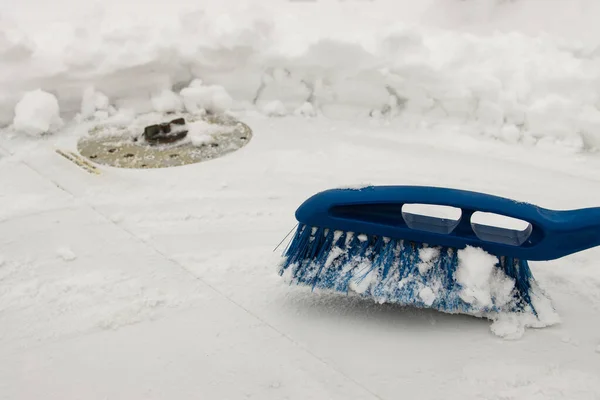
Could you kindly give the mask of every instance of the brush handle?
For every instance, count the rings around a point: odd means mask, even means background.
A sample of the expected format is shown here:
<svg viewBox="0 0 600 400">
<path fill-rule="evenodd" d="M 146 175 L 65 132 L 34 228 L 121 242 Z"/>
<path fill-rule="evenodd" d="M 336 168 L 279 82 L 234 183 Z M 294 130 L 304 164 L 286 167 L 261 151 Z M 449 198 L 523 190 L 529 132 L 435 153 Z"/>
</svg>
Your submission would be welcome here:
<svg viewBox="0 0 600 400">
<path fill-rule="evenodd" d="M 462 248 L 468 245 L 482 248 L 492 254 L 528 260 L 552 260 L 600 245 L 600 208 L 560 211 L 549 210 L 530 204 L 482 193 L 446 188 L 419 186 L 372 186 L 360 189 L 334 189 L 319 193 L 305 201 L 296 212 L 296 219 L 305 225 L 327 227 L 332 229 L 407 240 L 439 246 Z M 456 220 L 412 214 L 401 209 L 406 204 L 427 204 L 461 208 L 461 218 Z M 525 230 L 517 230 L 473 223 L 470 217 L 478 211 L 515 218 L 530 223 Z"/>
</svg>

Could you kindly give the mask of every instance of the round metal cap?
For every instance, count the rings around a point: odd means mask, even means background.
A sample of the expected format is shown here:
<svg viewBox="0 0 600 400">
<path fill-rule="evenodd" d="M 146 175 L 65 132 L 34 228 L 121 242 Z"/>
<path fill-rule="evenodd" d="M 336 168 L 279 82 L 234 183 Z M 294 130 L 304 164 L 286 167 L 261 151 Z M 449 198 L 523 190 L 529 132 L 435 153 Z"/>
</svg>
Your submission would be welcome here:
<svg viewBox="0 0 600 400">
<path fill-rule="evenodd" d="M 78 149 L 81 155 L 97 164 L 123 168 L 165 168 L 197 163 L 217 158 L 240 149 L 248 143 L 252 136 L 252 131 L 247 125 L 228 115 L 210 115 L 198 116 L 186 114 L 155 114 L 140 118 L 128 125 L 120 125 L 108 124 L 96 126 L 90 130 L 88 135 L 78 142 Z M 170 123 L 177 128 L 172 136 L 169 128 L 163 129 Z M 182 126 L 181 118 L 186 121 Z"/>
</svg>

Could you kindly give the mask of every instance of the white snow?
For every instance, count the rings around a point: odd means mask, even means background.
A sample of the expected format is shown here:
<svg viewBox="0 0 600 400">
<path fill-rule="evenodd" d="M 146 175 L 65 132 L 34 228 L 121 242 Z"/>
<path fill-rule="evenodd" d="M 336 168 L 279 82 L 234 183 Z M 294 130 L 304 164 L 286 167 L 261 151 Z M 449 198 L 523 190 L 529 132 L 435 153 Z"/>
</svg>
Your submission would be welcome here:
<svg viewBox="0 0 600 400">
<path fill-rule="evenodd" d="M 282 279 L 286 284 L 290 284 L 293 280 L 293 277 L 295 272 L 297 268 L 297 264 L 296 266 L 291 266 L 285 270 L 285 272 L 281 275 Z M 280 268 L 278 264 L 277 269 L 278 272 Z"/>
<path fill-rule="evenodd" d="M 73 251 L 68 247 L 61 247 L 57 249 L 57 255 L 61 258 L 66 261 L 72 261 L 76 259 L 77 257 Z"/>
<path fill-rule="evenodd" d="M 178 112 L 183 111 L 183 102 L 180 97 L 176 95 L 172 90 L 165 89 L 157 94 L 153 96 L 151 100 L 153 107 L 155 111 L 164 113 L 171 112 Z"/>
<path fill-rule="evenodd" d="M 276 117 L 280 117 L 285 116 L 288 112 L 285 106 L 281 101 L 277 100 L 275 100 L 264 105 L 262 110 L 267 116 Z"/>
<path fill-rule="evenodd" d="M 334 262 L 336 258 L 337 258 L 344 253 L 344 250 L 339 247 L 335 246 L 329 254 L 326 260 L 324 267 L 327 268 Z M 334 238 L 334 244 L 336 239 L 338 238 Z"/>
<path fill-rule="evenodd" d="M 570 343 L 572 340 L 572 338 L 568 336 L 563 336 L 561 339 L 562 342 L 565 343 Z"/>
<path fill-rule="evenodd" d="M 371 267 L 368 263 L 362 262 L 364 263 L 359 264 L 357 268 L 359 272 L 350 280 L 349 285 L 349 289 L 356 293 L 360 294 L 364 293 L 371 287 L 373 283 L 377 278 L 377 272 L 375 269 L 371 269 Z"/>
<path fill-rule="evenodd" d="M 235 128 L 225 128 L 221 126 L 215 124 L 211 124 L 201 120 L 192 122 L 188 123 L 187 124 L 188 133 L 187 138 L 195 145 L 199 145 L 205 143 L 209 143 L 214 140 L 213 137 L 216 134 L 221 133 L 225 133 L 229 132 Z"/>
<path fill-rule="evenodd" d="M 419 291 L 419 295 L 420 299 L 428 306 L 431 306 L 434 302 L 436 298 L 436 295 L 432 289 L 428 287 L 424 287 Z"/>
<path fill-rule="evenodd" d="M 316 111 L 313 105 L 309 102 L 304 102 L 304 103 L 294 110 L 294 114 L 297 115 L 308 117 L 313 117 L 317 115 Z"/>
<path fill-rule="evenodd" d="M 232 98 L 222 86 L 216 85 L 204 85 L 200 79 L 196 79 L 191 82 L 189 86 L 181 90 L 180 95 L 181 93 L 186 110 L 191 113 L 198 113 L 204 111 L 215 113 L 221 113 L 228 110 L 232 105 Z"/>
<path fill-rule="evenodd" d="M 530 312 L 520 313 L 495 313 L 490 315 L 494 321 L 490 327 L 491 331 L 498 336 L 508 340 L 514 340 L 521 339 L 525 332 L 525 328 L 542 328 L 554 326 L 561 323 L 561 319 L 547 295 L 536 285 L 532 289 L 533 294 L 532 302 L 536 312 L 537 316 Z"/>
<path fill-rule="evenodd" d="M 408 1 L 345 2 L 323 1 L 305 3 L 228 0 L 200 5 L 181 0 L 152 6 L 152 12 L 139 19 L 139 10 L 130 3 L 113 1 L 68 7 L 63 16 L 28 8 L 22 5 L 4 9 L 6 16 L 0 23 L 6 56 L 0 62 L 2 73 L 0 104 L 9 111 L 23 94 L 35 82 L 45 90 L 57 91 L 62 110 L 80 102 L 85 87 L 94 84 L 118 105 L 153 97 L 156 109 L 179 108 L 179 104 L 169 92 L 187 82 L 180 94 L 188 112 L 257 108 L 279 116 L 284 109 L 304 115 L 348 116 L 365 118 L 377 114 L 403 128 L 427 130 L 437 126 L 450 134 L 457 131 L 512 143 L 550 145 L 585 151 L 600 146 L 600 113 L 598 109 L 600 77 L 597 26 L 590 16 L 600 12 L 600 5 L 592 0 L 577 0 L 579 8 L 564 0 L 538 6 L 545 11 L 534 18 L 536 0 L 509 2 L 482 0 L 483 9 L 455 1 L 429 0 L 418 6 Z M 35 20 L 51 20 L 54 27 L 52 36 Z M 557 25 L 556 18 L 568 13 L 576 23 Z M 539 25 L 529 23 L 532 17 Z"/>
<path fill-rule="evenodd" d="M 467 248 L 458 251 L 458 266 L 455 275 L 457 282 L 462 285 L 461 298 L 466 302 L 477 306 L 483 308 L 492 306 L 492 288 L 497 278 L 494 274 L 496 270 L 495 265 L 499 262 L 496 257 L 487 253 L 481 249 L 470 246 L 465 247 Z M 502 287 L 510 285 L 510 277 L 500 277 L 503 283 Z"/>
<path fill-rule="evenodd" d="M 107 118 L 110 114 L 114 114 L 115 110 L 111 107 L 109 98 L 101 92 L 95 90 L 95 89 L 92 85 L 84 90 L 83 97 L 81 102 L 80 117 L 85 119 L 86 118 L 95 117 L 99 119 Z"/>
<path fill-rule="evenodd" d="M 360 183 L 358 184 L 350 185 L 346 185 L 338 187 L 337 188 L 337 189 L 356 190 L 361 190 L 374 185 L 367 183 Z"/>
<path fill-rule="evenodd" d="M 508 340 L 515 339 L 520 339 L 523 335 L 525 331 L 525 325 L 521 321 L 522 318 L 515 314 L 500 314 L 491 326 L 491 330 L 495 335 L 503 338 Z"/>
<path fill-rule="evenodd" d="M 595 0 L 411 0 L 333 1 L 221 0 L 217 2 L 108 0 L 95 2 L 21 0 L 0 2 L 0 311 L 0 399 L 67 398 L 205 398 L 392 399 L 402 395 L 422 399 L 591 399 L 599 394 L 598 367 L 600 306 L 598 248 L 553 261 L 529 263 L 537 282 L 532 299 L 538 317 L 530 313 L 489 315 L 489 320 L 374 302 L 351 295 L 329 295 L 291 286 L 274 273 L 279 254 L 272 250 L 295 222 L 294 211 L 309 195 L 333 187 L 361 188 L 361 183 L 446 186 L 481 191 L 560 210 L 598 206 L 600 161 L 594 152 L 600 145 L 600 3 Z M 137 131 L 164 118 L 160 112 L 182 108 L 193 114 L 228 112 L 253 128 L 252 141 L 240 151 L 212 161 L 184 167 L 142 171 L 100 167 L 100 175 L 92 175 L 55 153 L 56 148 L 76 151 L 77 139 L 97 124 Z M 467 248 L 456 276 L 465 284 L 464 298 L 478 304 L 505 304 L 515 283 L 491 267 L 492 256 Z M 213 126 L 190 122 L 190 140 L 209 141 Z M 421 287 L 419 296 L 426 305 L 435 303 L 436 287 Z M 378 276 L 372 270 L 354 290 L 366 290 Z M 429 271 L 432 254 L 420 254 L 423 273 Z"/>
<path fill-rule="evenodd" d="M 481 307 L 502 307 L 508 305 L 514 297 L 515 281 L 504 273 L 501 269 L 493 267 L 499 261 L 496 257 L 479 248 L 469 246 L 457 252 L 459 264 L 455 273 L 455 279 L 463 286 L 460 296 L 465 302 Z M 487 316 L 494 321 L 490 329 L 495 335 L 508 339 L 518 339 L 522 337 L 526 327 L 534 327 L 538 328 L 550 326 L 560 323 L 560 318 L 547 294 L 534 282 L 531 289 L 531 299 L 536 315 L 529 309 L 519 313 L 502 312 L 504 313 L 488 312 Z"/>
<path fill-rule="evenodd" d="M 439 257 L 440 252 L 438 248 L 432 247 L 424 248 L 419 250 L 419 257 L 421 262 L 418 264 L 418 268 L 421 275 L 425 275 L 431 268 L 436 259 Z"/>
<path fill-rule="evenodd" d="M 15 107 L 15 114 L 13 122 L 13 128 L 18 132 L 22 132 L 34 136 L 38 136 L 52 131 L 57 129 L 62 125 L 62 121 L 59 115 L 59 105 L 57 99 L 53 94 L 38 89 L 33 91 L 27 92 Z"/>
<path fill-rule="evenodd" d="M 147 389 L 181 398 L 196 389 L 217 398 L 238 398 L 247 393 L 269 398 L 272 376 L 281 382 L 282 397 L 373 398 L 369 393 L 377 390 L 382 398 L 394 398 L 404 376 L 403 392 L 429 399 L 441 398 L 451 389 L 453 398 L 493 397 L 492 389 L 526 397 L 535 385 L 522 385 L 510 371 L 476 379 L 470 371 L 516 364 L 525 378 L 538 379 L 540 393 L 553 393 L 560 388 L 567 398 L 590 398 L 596 393 L 596 352 L 600 298 L 597 294 L 598 274 L 596 250 L 588 251 L 550 263 L 531 263 L 534 274 L 564 317 L 564 323 L 541 330 L 523 328 L 544 325 L 554 311 L 543 295 L 534 296 L 534 304 L 542 320 L 498 316 L 491 331 L 510 339 L 522 335 L 520 344 L 508 345 L 491 334 L 488 320 L 392 306 L 346 296 L 323 295 L 287 285 L 275 272 L 275 247 L 295 223 L 294 210 L 304 199 L 323 189 L 361 182 L 376 184 L 398 183 L 398 173 L 410 166 L 411 174 L 402 174 L 402 182 L 473 189 L 558 208 L 590 207 L 598 196 L 595 158 L 508 147 L 484 142 L 428 140 L 421 137 L 399 136 L 397 131 L 360 122 L 296 117 L 274 118 L 240 116 L 256 135 L 245 149 L 216 160 L 192 166 L 149 171 L 124 170 L 100 167 L 101 174 L 94 177 L 54 153 L 52 147 L 73 148 L 82 125 L 46 141 L 26 142 L 4 138 L 0 146 L 7 149 L 0 161 L 0 206 L 3 218 L 0 228 L 0 252 L 7 261 L 0 269 L 0 347 L 3 357 L 0 376 L 6 377 L 0 392 L 9 398 L 39 398 L 42 393 L 77 394 L 87 398 L 119 397 L 146 398 Z M 552 381 L 534 371 L 556 362 L 565 367 Z M 55 253 L 67 244 L 78 256 L 68 264 Z M 15 366 L 33 362 L 37 372 L 23 376 Z M 565 346 L 560 340 L 567 332 L 580 346 Z M 125 365 L 130 375 L 125 380 L 113 365 Z M 568 384 L 576 372 L 583 387 Z M 76 388 L 67 383 L 74 379 L 87 384 Z M 329 362 L 326 367 L 305 350 Z M 453 369 L 436 359 L 452 360 Z M 422 288 L 423 301 L 431 298 L 427 290 Z M 225 362 L 231 369 L 213 368 Z M 331 371 L 344 370 L 347 379 Z M 410 364 L 397 363 L 410 356 Z"/>
</svg>

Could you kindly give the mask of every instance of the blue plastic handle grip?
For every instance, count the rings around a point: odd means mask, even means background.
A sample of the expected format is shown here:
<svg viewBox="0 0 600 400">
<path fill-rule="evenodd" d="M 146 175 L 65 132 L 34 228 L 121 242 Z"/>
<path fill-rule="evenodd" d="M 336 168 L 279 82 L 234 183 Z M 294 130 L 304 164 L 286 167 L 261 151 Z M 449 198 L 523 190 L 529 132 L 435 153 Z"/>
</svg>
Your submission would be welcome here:
<svg viewBox="0 0 600 400">
<path fill-rule="evenodd" d="M 564 211 L 549 210 L 530 204 L 482 193 L 447 188 L 420 186 L 371 186 L 360 189 L 332 189 L 317 194 L 306 200 L 296 211 L 296 220 L 305 225 L 406 240 L 440 246 L 463 248 L 468 245 L 479 247 L 494 255 L 513 257 L 525 260 L 552 260 L 600 245 L 600 208 L 592 208 Z M 493 213 L 526 221 L 531 225 L 525 231 L 518 231 L 472 223 L 471 216 L 477 211 Z M 404 204 L 426 204 L 456 207 L 461 209 L 461 218 L 457 221 L 411 214 L 401 211 Z"/>
</svg>

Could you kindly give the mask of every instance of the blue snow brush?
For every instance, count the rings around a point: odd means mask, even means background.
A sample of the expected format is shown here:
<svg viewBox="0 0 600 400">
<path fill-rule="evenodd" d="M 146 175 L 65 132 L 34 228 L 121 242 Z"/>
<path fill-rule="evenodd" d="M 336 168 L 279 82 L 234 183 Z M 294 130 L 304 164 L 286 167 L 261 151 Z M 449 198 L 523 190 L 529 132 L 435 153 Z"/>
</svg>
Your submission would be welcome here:
<svg viewBox="0 0 600 400">
<path fill-rule="evenodd" d="M 436 187 L 408 186 L 372 186 L 359 189 L 332 189 L 317 194 L 305 201 L 296 212 L 298 227 L 283 256 L 279 271 L 290 283 L 345 293 L 354 292 L 378 301 L 434 309 L 445 312 L 478 315 L 502 312 L 526 312 L 537 316 L 536 304 L 543 296 L 530 271 L 528 260 L 551 260 L 600 245 L 600 208 L 565 211 L 553 211 L 525 203 L 481 193 Z M 526 224 L 526 228 L 518 230 L 476 223 L 472 217 L 475 212 L 492 213 L 520 220 Z M 460 210 L 460 217 L 456 219 L 427 216 L 408 212 L 402 208 L 411 204 L 449 206 Z"/>
</svg>

